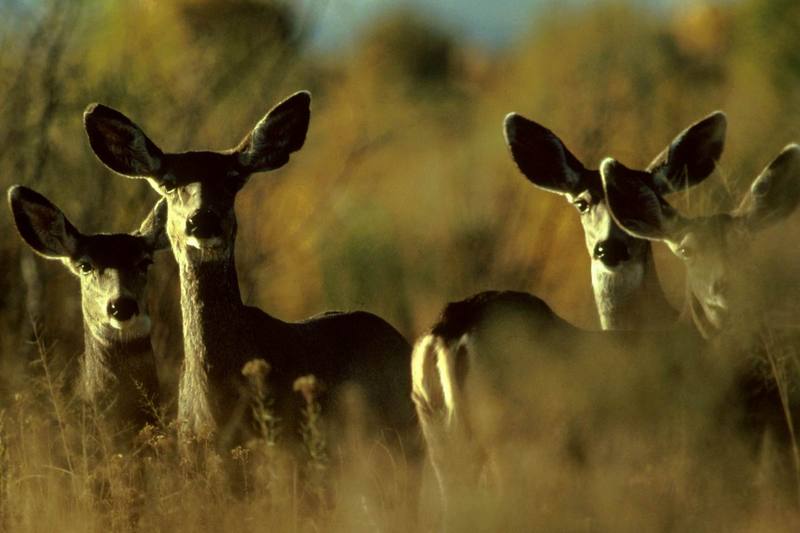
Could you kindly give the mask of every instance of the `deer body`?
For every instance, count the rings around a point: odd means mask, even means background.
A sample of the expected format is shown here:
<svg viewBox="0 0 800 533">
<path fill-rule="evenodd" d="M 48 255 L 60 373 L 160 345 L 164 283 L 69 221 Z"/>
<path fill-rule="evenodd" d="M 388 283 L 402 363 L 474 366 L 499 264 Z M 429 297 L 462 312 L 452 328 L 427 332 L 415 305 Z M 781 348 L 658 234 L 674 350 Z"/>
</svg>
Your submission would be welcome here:
<svg viewBox="0 0 800 533">
<path fill-rule="evenodd" d="M 236 228 L 234 197 L 253 173 L 281 167 L 303 146 L 310 118 L 310 94 L 301 91 L 273 107 L 236 148 L 223 152 L 200 151 L 180 153 L 163 153 L 132 121 L 117 111 L 100 105 L 90 105 L 85 114 L 86 129 L 94 152 L 111 169 L 127 177 L 145 178 L 168 202 L 167 232 L 179 267 L 185 351 L 179 394 L 179 424 L 191 434 L 204 435 L 214 433 L 221 448 L 241 443 L 247 434 L 249 412 L 243 391 L 242 365 L 254 358 L 265 359 L 270 365 L 269 386 L 282 422 L 290 427 L 281 434 L 295 439 L 300 418 L 298 395 L 291 391 L 294 379 L 312 373 L 328 391 L 321 399 L 323 410 L 338 418 L 337 399 L 353 384 L 365 395 L 372 437 L 391 431 L 408 457 L 417 459 L 419 455 L 416 419 L 409 393 L 411 387 L 408 372 L 410 345 L 395 329 L 379 317 L 365 312 L 327 313 L 299 323 L 286 323 L 256 308 L 242 305 L 234 259 Z"/>
<path fill-rule="evenodd" d="M 555 314 L 543 300 L 524 292 L 481 292 L 463 301 L 448 304 L 432 329 L 415 343 L 412 359 L 413 393 L 428 451 L 440 486 L 446 524 L 458 524 L 484 474 L 510 509 L 525 509 L 534 503 L 525 498 L 529 491 L 542 490 L 536 479 L 540 469 L 556 468 L 568 472 L 577 465 L 604 468 L 603 448 L 613 442 L 619 420 L 632 421 L 636 430 L 646 434 L 654 420 L 647 408 L 655 401 L 667 402 L 677 397 L 689 404 L 708 393 L 697 377 L 717 374 L 704 358 L 690 357 L 704 344 L 692 328 L 681 328 L 681 332 L 587 331 L 575 327 Z M 640 407 L 633 399 L 637 390 L 651 391 Z M 508 529 L 523 527 L 512 522 Z"/>
<path fill-rule="evenodd" d="M 669 371 L 651 387 L 681 397 L 693 396 L 704 386 L 688 386 L 697 375 L 744 383 L 728 365 L 737 357 L 720 362 L 711 357 L 696 357 L 711 345 L 722 345 L 732 326 L 717 316 L 734 316 L 730 306 L 747 316 L 743 298 L 726 298 L 719 295 L 737 264 L 728 258 L 724 262 L 713 241 L 709 245 L 715 266 L 688 270 L 689 307 L 694 309 L 695 328 L 678 326 L 678 330 L 644 333 L 611 331 L 593 332 L 577 329 L 556 316 L 541 299 L 519 293 L 485 293 L 448 306 L 435 326 L 416 342 L 412 359 L 413 394 L 446 507 L 466 487 L 473 487 L 484 464 L 492 465 L 500 484 L 526 470 L 520 466 L 519 451 L 544 442 L 556 450 L 569 449 L 568 430 L 548 423 L 548 414 L 540 406 L 553 404 L 549 392 L 561 396 L 557 405 L 571 406 L 569 393 L 547 390 L 547 383 L 580 383 L 589 388 L 606 378 L 593 372 L 578 378 L 600 358 L 609 368 L 630 367 L 636 372 L 610 378 L 622 389 L 647 377 L 637 374 L 650 365 L 683 369 L 677 373 Z M 654 191 L 654 172 L 639 172 L 637 176 L 620 176 L 619 184 L 626 194 L 610 193 L 606 177 L 617 168 L 605 162 L 601 170 L 606 200 L 616 223 L 637 238 L 660 239 L 651 211 L 667 205 Z M 781 154 L 754 183 L 749 201 L 755 196 L 761 211 L 751 209 L 754 219 L 775 221 L 793 210 L 799 198 L 795 191 L 800 149 L 793 147 Z M 735 229 L 705 233 L 723 241 L 726 249 L 741 236 Z M 658 200 L 635 198 L 631 191 L 653 193 Z M 581 418 L 567 408 L 562 422 Z M 702 323 L 716 324 L 717 329 L 710 333 Z M 769 198 L 759 192 L 763 190 L 776 191 Z M 698 235 L 680 234 L 681 238 L 699 239 Z M 602 402 L 607 389 L 595 399 Z M 691 305 L 696 301 L 706 301 L 706 305 Z M 743 407 L 738 398 L 734 407 Z"/>
<path fill-rule="evenodd" d="M 796 448 L 792 415 L 798 403 L 789 393 L 793 385 L 782 381 L 786 379 L 764 340 L 776 334 L 765 315 L 768 308 L 759 287 L 762 277 L 751 262 L 750 243 L 756 233 L 790 215 L 800 202 L 800 146 L 791 143 L 756 178 L 738 208 L 732 211 L 691 218 L 682 216 L 652 187 L 648 173 L 631 170 L 610 158 L 603 161 L 601 169 L 605 194 L 615 221 L 633 236 L 664 243 L 686 266 L 686 316 L 706 340 L 711 355 L 727 357 L 736 373 L 730 401 L 741 409 L 739 426 L 758 440 L 766 430 L 786 449 Z M 795 456 L 795 468 L 800 468 L 800 457 Z"/>
<path fill-rule="evenodd" d="M 150 338 L 150 320 L 146 310 L 147 271 L 155 251 L 166 246 L 164 230 L 166 204 L 160 202 L 136 233 L 130 234 L 108 234 L 86 235 L 78 232 L 58 208 L 41 195 L 25 187 L 15 186 L 9 190 L 9 201 L 20 235 L 38 253 L 46 258 L 61 260 L 81 281 L 81 302 L 84 336 L 84 352 L 81 358 L 77 391 L 80 397 L 97 411 L 105 421 L 122 427 L 122 434 L 128 437 L 147 423 L 155 423 L 159 396 L 159 386 L 154 355 Z"/>
<path fill-rule="evenodd" d="M 202 435 L 214 432 L 227 436 L 231 443 L 243 440 L 234 434 L 246 426 L 242 420 L 248 413 L 240 403 L 241 369 L 248 360 L 263 358 L 271 364 L 270 379 L 279 416 L 289 427 L 296 428 L 299 424 L 299 399 L 291 390 L 296 377 L 313 374 L 336 395 L 344 384 L 356 384 L 373 410 L 382 413 L 383 420 L 376 420 L 382 430 L 394 429 L 407 437 L 415 431 L 414 415 L 409 400 L 398 404 L 397 399 L 407 395 L 410 385 L 407 376 L 409 346 L 400 334 L 379 317 L 365 312 L 330 313 L 298 323 L 284 322 L 254 307 L 244 305 L 241 301 L 232 257 L 222 263 L 180 264 L 185 356 L 179 391 L 179 417 L 193 433 Z M 336 403 L 325 401 L 327 406 L 336 414 Z M 291 438 L 299 433 L 293 430 L 285 433 Z"/>
</svg>

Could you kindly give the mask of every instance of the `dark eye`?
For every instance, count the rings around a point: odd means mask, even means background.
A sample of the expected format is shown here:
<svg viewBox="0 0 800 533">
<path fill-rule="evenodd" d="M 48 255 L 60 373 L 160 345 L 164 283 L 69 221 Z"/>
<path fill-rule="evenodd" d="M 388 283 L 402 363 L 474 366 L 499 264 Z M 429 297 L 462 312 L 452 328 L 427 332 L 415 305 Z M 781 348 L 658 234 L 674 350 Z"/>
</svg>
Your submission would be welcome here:
<svg viewBox="0 0 800 533">
<path fill-rule="evenodd" d="M 161 184 L 165 191 L 170 192 L 174 191 L 177 186 L 176 179 L 170 175 L 166 175 L 162 180 Z"/>
<path fill-rule="evenodd" d="M 573 204 L 581 213 L 585 213 L 588 211 L 590 206 L 589 202 L 583 199 L 577 199 Z"/>
<path fill-rule="evenodd" d="M 79 263 L 78 264 L 78 270 L 83 274 L 87 274 L 93 271 L 93 267 L 91 263 L 87 261 L 83 261 Z"/>
<path fill-rule="evenodd" d="M 694 255 L 694 250 L 690 247 L 686 246 L 682 246 L 677 249 L 678 255 L 684 259 L 689 259 L 693 257 Z"/>
</svg>

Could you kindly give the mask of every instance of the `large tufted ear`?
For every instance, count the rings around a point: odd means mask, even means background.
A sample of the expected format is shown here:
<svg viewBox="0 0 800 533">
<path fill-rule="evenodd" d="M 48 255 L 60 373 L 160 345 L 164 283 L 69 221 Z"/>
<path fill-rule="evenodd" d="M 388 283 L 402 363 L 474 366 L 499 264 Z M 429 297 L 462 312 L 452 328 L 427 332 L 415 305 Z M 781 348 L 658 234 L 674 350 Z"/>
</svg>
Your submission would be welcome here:
<svg viewBox="0 0 800 533">
<path fill-rule="evenodd" d="M 8 191 L 8 200 L 18 232 L 25 242 L 38 253 L 45 257 L 52 259 L 68 258 L 75 255 L 81 235 L 65 216 L 63 212 L 42 195 L 24 186 L 14 185 Z"/>
<path fill-rule="evenodd" d="M 670 240 L 682 226 L 685 221 L 651 186 L 651 175 L 647 172 L 632 170 L 610 158 L 606 158 L 601 164 L 600 170 L 606 201 L 613 218 L 621 228 L 634 237 L 652 240 Z"/>
<path fill-rule="evenodd" d="M 754 181 L 739 207 L 732 213 L 736 217 L 742 219 L 751 230 L 760 230 L 786 217 L 792 213 L 800 202 L 800 147 L 796 144 L 790 144 L 768 165 Z"/>
<path fill-rule="evenodd" d="M 726 133 L 727 121 L 725 114 L 720 111 L 716 111 L 685 129 L 653 160 L 647 168 L 653 175 L 653 181 L 658 193 L 663 194 L 688 188 L 701 182 L 712 174 L 723 151 Z"/>
<path fill-rule="evenodd" d="M 562 194 L 567 193 L 576 194 L 587 188 L 582 182 L 585 171 L 584 166 L 566 147 L 560 139 L 548 129 L 516 113 L 510 113 L 504 119 L 504 135 L 514 160 L 521 172 L 535 185 L 546 190 Z"/>
<path fill-rule="evenodd" d="M 128 177 L 158 177 L 161 173 L 163 153 L 144 133 L 136 124 L 120 112 L 101 104 L 94 103 L 89 105 L 84 113 L 84 125 L 93 151 L 102 162 L 113 171 Z"/>
<path fill-rule="evenodd" d="M 170 243 L 166 231 L 166 225 L 168 209 L 166 198 L 161 198 L 141 224 L 139 228 L 134 234 L 144 237 L 148 242 L 153 251 L 165 249 L 170 247 Z"/>
<path fill-rule="evenodd" d="M 310 110 L 311 94 L 306 91 L 300 91 L 290 96 L 271 109 L 232 152 L 237 155 L 240 166 L 248 173 L 277 169 L 288 162 L 290 154 L 300 149 L 304 144 L 310 120 Z"/>
</svg>

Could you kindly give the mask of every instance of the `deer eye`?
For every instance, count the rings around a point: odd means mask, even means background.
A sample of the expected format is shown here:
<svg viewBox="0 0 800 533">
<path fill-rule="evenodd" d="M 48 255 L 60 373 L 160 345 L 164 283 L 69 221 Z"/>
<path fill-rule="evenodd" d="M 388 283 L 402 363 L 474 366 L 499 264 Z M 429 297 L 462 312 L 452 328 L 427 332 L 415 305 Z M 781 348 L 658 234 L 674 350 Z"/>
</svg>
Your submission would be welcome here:
<svg viewBox="0 0 800 533">
<path fill-rule="evenodd" d="M 165 175 L 161 182 L 162 186 L 166 192 L 171 192 L 175 190 L 177 186 L 177 182 L 174 176 L 170 175 Z"/>
<path fill-rule="evenodd" d="M 680 246 L 677 250 L 679 256 L 684 259 L 690 259 L 694 256 L 694 252 L 693 248 L 683 245 L 685 246 Z"/>
<path fill-rule="evenodd" d="M 581 213 L 586 213 L 589 209 L 590 205 L 589 202 L 584 199 L 579 199 L 575 201 L 574 200 L 573 204 L 578 210 Z"/>
<path fill-rule="evenodd" d="M 78 263 L 77 267 L 80 273 L 85 274 L 92 272 L 94 268 L 93 267 L 91 263 L 87 261 L 82 261 Z"/>
</svg>

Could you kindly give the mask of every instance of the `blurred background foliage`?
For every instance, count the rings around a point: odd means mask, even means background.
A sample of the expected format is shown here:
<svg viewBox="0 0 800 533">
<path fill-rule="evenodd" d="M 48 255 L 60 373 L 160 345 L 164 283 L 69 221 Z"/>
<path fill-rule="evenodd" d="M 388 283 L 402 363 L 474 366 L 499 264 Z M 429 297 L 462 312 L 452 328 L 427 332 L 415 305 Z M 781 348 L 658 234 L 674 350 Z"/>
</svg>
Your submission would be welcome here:
<svg viewBox="0 0 800 533">
<path fill-rule="evenodd" d="M 597 327 L 590 287 L 589 263 L 577 215 L 559 197 L 533 188 L 516 169 L 505 146 L 501 126 L 504 115 L 515 110 L 553 129 L 588 167 L 610 154 L 630 165 L 645 166 L 683 127 L 718 108 L 729 116 L 728 144 L 717 176 L 702 187 L 714 201 L 729 205 L 786 143 L 800 139 L 800 3 L 789 0 L 742 0 L 674 3 L 667 7 L 631 2 L 550 3 L 541 7 L 525 33 L 501 49 L 483 46 L 449 30 L 447 25 L 409 7 L 386 10 L 344 45 L 330 50 L 310 45 L 323 11 L 340 9 L 343 0 L 298 2 L 259 0 L 122 0 L 113 2 L 44 0 L 0 3 L 0 178 L 4 190 L 14 182 L 31 186 L 50 197 L 84 233 L 135 229 L 158 197 L 146 183 L 126 180 L 105 169 L 92 155 L 82 129 L 81 115 L 88 102 L 100 101 L 124 111 L 166 151 L 231 147 L 281 98 L 303 87 L 313 92 L 313 115 L 307 143 L 284 169 L 254 176 L 238 198 L 239 235 L 237 258 L 244 300 L 286 320 L 297 320 L 327 309 L 367 309 L 385 317 L 411 338 L 431 324 L 445 302 L 489 288 L 529 290 L 545 299 L 565 318 L 585 327 Z M 47 341 L 68 359 L 81 352 L 79 285 L 57 264 L 33 258 L 15 232 L 8 209 L 0 220 L 0 353 L 6 367 L 24 361 L 31 313 L 41 315 Z M 182 354 L 175 262 L 164 252 L 153 269 L 152 312 L 165 381 L 173 380 Z M 794 231 L 784 226 L 772 232 L 764 256 L 782 265 L 788 280 L 800 264 Z M 660 248 L 656 257 L 671 296 L 680 304 L 681 267 Z M 787 226 L 798 229 L 797 216 Z"/>
</svg>

